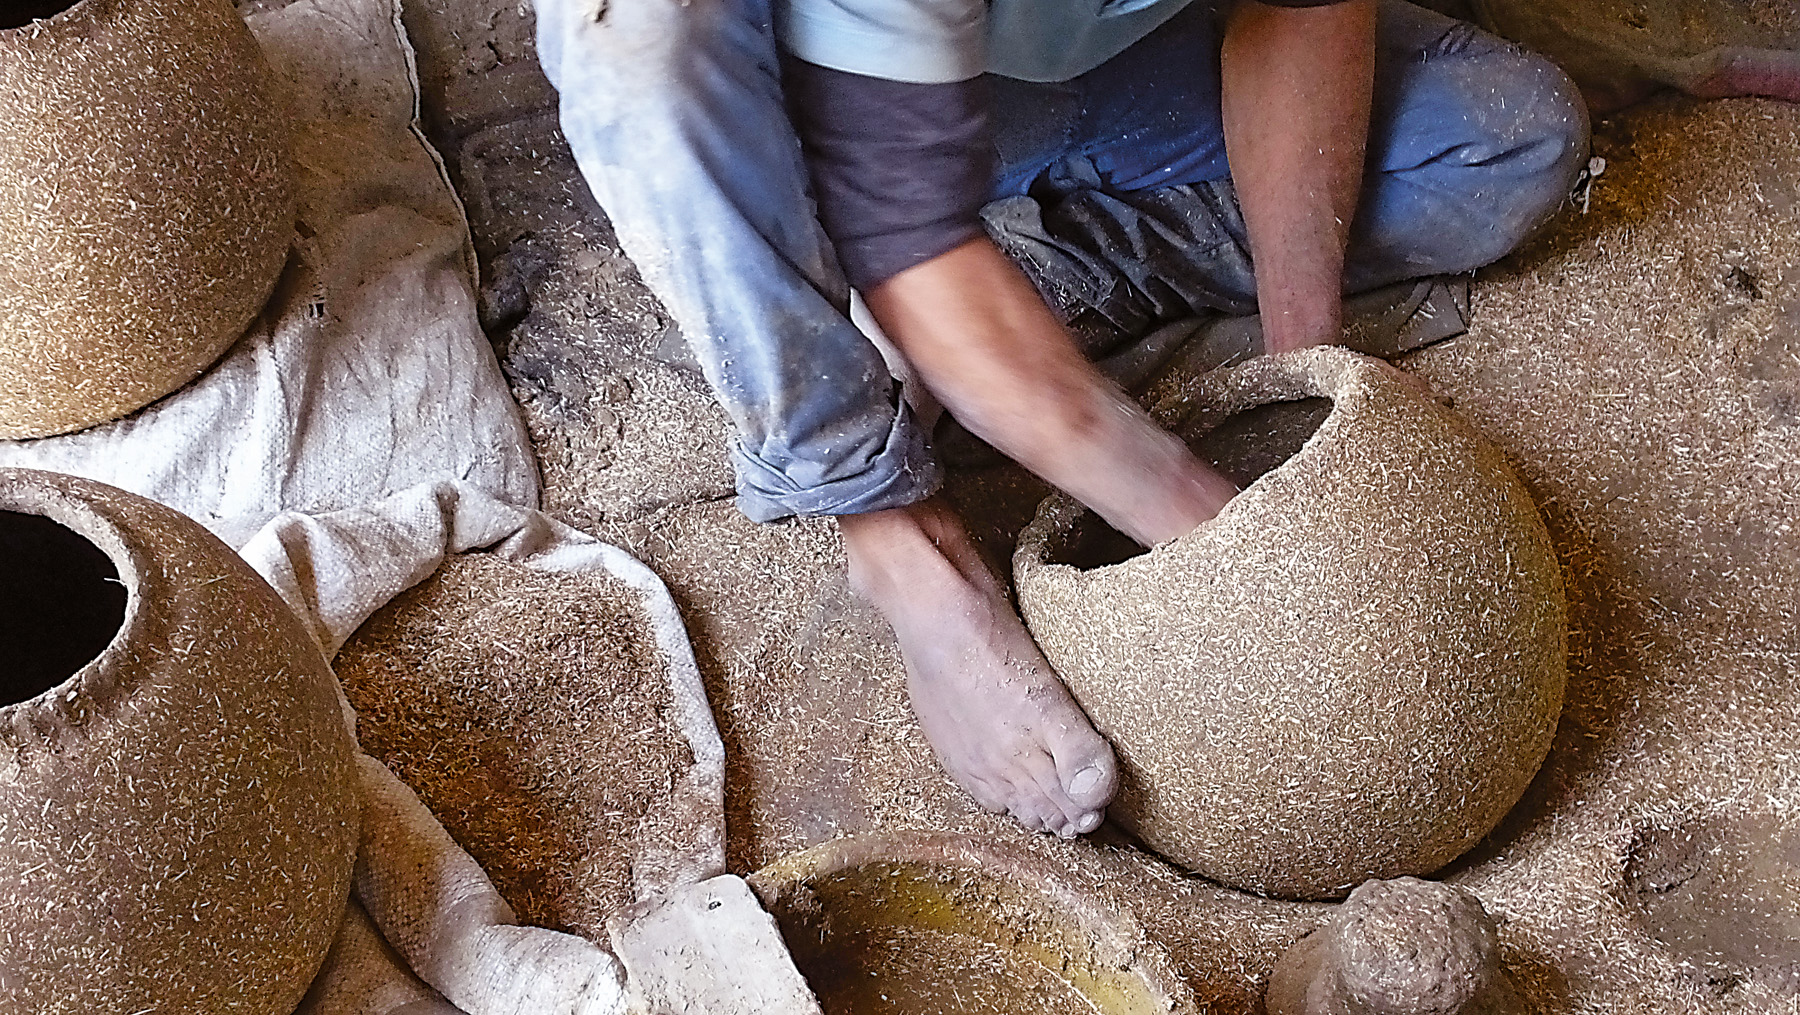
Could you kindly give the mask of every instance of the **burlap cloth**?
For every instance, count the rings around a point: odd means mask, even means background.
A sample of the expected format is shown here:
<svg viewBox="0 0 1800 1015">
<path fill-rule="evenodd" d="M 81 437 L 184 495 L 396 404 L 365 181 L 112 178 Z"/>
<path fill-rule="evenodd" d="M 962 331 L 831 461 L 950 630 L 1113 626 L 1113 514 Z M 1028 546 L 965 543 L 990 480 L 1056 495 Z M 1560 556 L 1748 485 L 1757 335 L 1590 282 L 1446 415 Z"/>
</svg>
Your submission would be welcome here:
<svg viewBox="0 0 1800 1015">
<path fill-rule="evenodd" d="M 191 384 L 132 416 L 71 435 L 0 444 L 0 463 L 87 476 L 163 502 L 197 519 L 242 553 L 298 613 L 330 655 L 385 602 L 430 575 L 448 554 L 483 548 L 541 570 L 606 570 L 636 591 L 662 651 L 676 716 L 695 759 L 674 790 L 669 809 L 676 831 L 646 841 L 657 854 L 633 857 L 640 896 L 692 883 L 723 872 L 723 751 L 678 612 L 660 580 L 630 556 L 540 514 L 536 466 L 515 405 L 475 316 L 475 263 L 463 211 L 438 157 L 419 129 L 417 75 L 395 0 L 294 0 L 240 5 L 268 59 L 291 120 L 299 217 L 293 253 L 265 312 L 223 359 Z M 350 990 L 312 1011 L 375 1011 L 368 993 Z M 355 922 L 339 942 L 367 939 L 368 923 Z M 596 965 L 595 976 L 617 976 L 617 965 Z"/>
</svg>

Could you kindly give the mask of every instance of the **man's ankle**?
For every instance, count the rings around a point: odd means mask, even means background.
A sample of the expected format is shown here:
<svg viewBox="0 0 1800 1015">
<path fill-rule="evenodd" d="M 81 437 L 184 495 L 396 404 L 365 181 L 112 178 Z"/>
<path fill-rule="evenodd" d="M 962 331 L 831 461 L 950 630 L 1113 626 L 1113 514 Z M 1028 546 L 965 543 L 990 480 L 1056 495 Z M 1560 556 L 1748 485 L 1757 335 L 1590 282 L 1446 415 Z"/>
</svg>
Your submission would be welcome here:
<svg viewBox="0 0 1800 1015">
<path fill-rule="evenodd" d="M 852 590 L 887 613 L 917 598 L 922 590 L 931 589 L 938 595 L 961 586 L 979 595 L 995 584 L 954 512 L 937 497 L 913 505 L 860 515 L 842 516 L 838 519 L 849 562 L 849 580 Z M 980 574 L 970 574 L 970 568 L 979 568 Z"/>
<path fill-rule="evenodd" d="M 838 520 L 848 559 L 848 578 L 851 589 L 859 595 L 884 608 L 911 583 L 918 569 L 920 556 L 933 552 L 934 547 L 916 508 L 909 506 L 864 514 L 840 516 Z"/>
</svg>

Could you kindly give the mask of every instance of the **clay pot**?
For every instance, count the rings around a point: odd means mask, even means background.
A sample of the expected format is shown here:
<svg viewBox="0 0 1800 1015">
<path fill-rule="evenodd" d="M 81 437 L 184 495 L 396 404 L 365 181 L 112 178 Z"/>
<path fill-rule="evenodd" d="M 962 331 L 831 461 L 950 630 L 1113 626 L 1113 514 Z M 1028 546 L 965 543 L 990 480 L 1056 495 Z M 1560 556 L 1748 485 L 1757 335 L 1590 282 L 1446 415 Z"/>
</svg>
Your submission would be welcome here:
<svg viewBox="0 0 1800 1015">
<path fill-rule="evenodd" d="M 0 997 L 7 1012 L 207 1012 L 288 1015 L 304 994 L 337 929 L 348 897 L 358 821 L 351 737 L 330 670 L 318 646 L 271 588 L 231 550 L 189 518 L 152 502 L 91 481 L 37 471 L 0 469 L 0 628 L 10 656 L 0 674 Z"/>
<path fill-rule="evenodd" d="M 1192 438 L 1238 426 L 1245 409 L 1310 399 L 1328 409 L 1315 433 L 1294 435 L 1298 453 L 1256 465 L 1241 482 L 1266 469 L 1215 519 L 1183 537 L 1121 562 L 1082 568 L 1099 522 L 1067 497 L 1051 497 L 1022 534 L 1014 562 L 1020 606 L 1033 635 L 1122 761 L 1123 790 L 1109 813 L 1163 855 L 1224 884 L 1285 898 L 1336 898 L 1366 879 L 1429 874 L 1466 850 L 1511 808 L 1544 760 L 1558 720 L 1565 681 L 1565 606 L 1559 566 L 1534 504 L 1499 452 L 1448 411 L 1427 400 L 1375 362 L 1338 349 L 1317 349 L 1208 374 L 1187 393 L 1177 429 Z"/>
<path fill-rule="evenodd" d="M 202 372 L 238 338 L 266 301 L 285 260 L 294 224 L 287 157 L 261 51 L 228 0 L 81 0 L 72 4 L 28 0 L 23 14 L 0 4 L 0 256 L 0 439 L 69 432 L 129 413 L 173 391 Z M 25 15 L 64 8 L 45 20 L 25 22 Z"/>
<path fill-rule="evenodd" d="M 1078 887 L 1048 863 L 1017 848 L 951 833 L 890 832 L 837 839 L 775 862 L 747 880 L 775 919 L 797 965 L 819 999 L 825 1015 L 856 1015 L 875 1011 L 914 1015 L 975 1011 L 1028 1015 L 1077 1010 L 1112 1015 L 1196 1015 L 1200 1008 L 1168 956 L 1128 914 L 1092 892 Z"/>
<path fill-rule="evenodd" d="M 1581 86 L 1585 96 L 1609 109 L 1638 102 L 1659 88 L 1671 86 L 1701 98 L 1759 95 L 1800 102 L 1800 16 L 1792 3 L 1753 4 L 1739 0 L 1469 0 L 1459 15 L 1556 62 Z"/>
</svg>

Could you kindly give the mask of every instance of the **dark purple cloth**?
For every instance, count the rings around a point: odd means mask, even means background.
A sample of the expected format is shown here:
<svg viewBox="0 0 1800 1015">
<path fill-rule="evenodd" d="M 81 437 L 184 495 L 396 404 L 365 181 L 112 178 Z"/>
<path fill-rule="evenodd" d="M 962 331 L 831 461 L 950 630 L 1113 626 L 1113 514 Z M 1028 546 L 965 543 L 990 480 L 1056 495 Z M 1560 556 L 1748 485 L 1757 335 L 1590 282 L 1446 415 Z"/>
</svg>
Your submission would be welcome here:
<svg viewBox="0 0 1800 1015">
<path fill-rule="evenodd" d="M 948 251 L 982 234 L 979 215 L 992 179 L 994 156 L 990 138 L 985 84 L 980 79 L 944 84 L 904 83 L 833 70 L 783 56 L 783 79 L 790 115 L 800 137 L 813 184 L 818 213 L 851 285 L 865 291 L 891 276 Z"/>
</svg>

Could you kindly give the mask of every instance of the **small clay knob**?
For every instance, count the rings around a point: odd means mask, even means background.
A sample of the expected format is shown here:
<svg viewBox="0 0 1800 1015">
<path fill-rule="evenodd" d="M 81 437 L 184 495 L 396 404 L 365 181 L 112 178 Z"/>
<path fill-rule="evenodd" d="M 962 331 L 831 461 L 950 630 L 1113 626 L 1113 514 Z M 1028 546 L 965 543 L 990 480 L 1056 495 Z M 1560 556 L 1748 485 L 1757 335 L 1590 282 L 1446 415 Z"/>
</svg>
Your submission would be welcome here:
<svg viewBox="0 0 1800 1015">
<path fill-rule="evenodd" d="M 1368 881 L 1351 894 L 1326 926 L 1299 941 L 1279 961 L 1265 998 L 1269 1015 L 1514 1015 L 1524 1010 L 1518 994 L 1498 965 L 1496 925 L 1474 896 L 1453 886 L 1408 877 L 1385 881 Z"/>
</svg>

